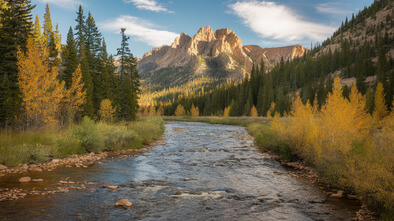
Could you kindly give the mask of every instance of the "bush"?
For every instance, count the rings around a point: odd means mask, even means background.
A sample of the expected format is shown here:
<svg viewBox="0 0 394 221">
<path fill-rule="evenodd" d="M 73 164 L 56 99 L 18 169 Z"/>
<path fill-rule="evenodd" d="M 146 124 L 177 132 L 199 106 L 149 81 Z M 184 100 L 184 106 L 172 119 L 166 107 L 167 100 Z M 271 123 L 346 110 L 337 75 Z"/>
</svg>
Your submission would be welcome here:
<svg viewBox="0 0 394 221">
<path fill-rule="evenodd" d="M 131 141 L 136 139 L 137 135 L 134 131 L 130 130 L 125 126 L 121 125 L 112 125 L 101 122 L 96 125 L 96 126 L 99 132 L 105 143 L 105 149 L 108 150 L 116 150 L 120 149 L 127 148 L 127 146 Z"/>
<path fill-rule="evenodd" d="M 87 152 L 99 152 L 103 150 L 105 146 L 105 144 L 104 140 L 95 124 L 95 122 L 88 117 L 85 116 L 82 121 L 81 125 L 75 128 L 74 131 L 75 136 L 80 140 L 82 147 L 84 147 L 85 148 Z"/>
<path fill-rule="evenodd" d="M 164 122 L 161 117 L 146 117 L 142 119 L 142 120 L 131 123 L 128 127 L 129 129 L 134 130 L 137 135 L 137 139 L 141 139 L 140 140 L 143 144 L 147 144 L 151 143 L 154 139 L 159 139 L 163 133 L 165 129 Z"/>
</svg>

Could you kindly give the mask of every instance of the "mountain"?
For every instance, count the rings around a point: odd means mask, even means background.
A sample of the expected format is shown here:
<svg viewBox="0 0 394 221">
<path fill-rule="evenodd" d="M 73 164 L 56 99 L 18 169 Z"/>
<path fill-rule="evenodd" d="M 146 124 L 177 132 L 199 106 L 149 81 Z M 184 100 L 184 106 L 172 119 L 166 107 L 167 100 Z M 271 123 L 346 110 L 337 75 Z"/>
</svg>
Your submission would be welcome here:
<svg viewBox="0 0 394 221">
<path fill-rule="evenodd" d="M 286 60 L 290 60 L 303 55 L 307 52 L 306 48 L 300 45 L 275 48 L 262 48 L 256 45 L 251 45 L 243 46 L 241 39 L 235 32 L 227 28 L 219 29 L 214 32 L 208 25 L 199 29 L 197 33 L 191 37 L 182 32 L 170 46 L 164 46 L 156 48 L 151 51 L 144 54 L 143 58 L 138 61 L 138 69 L 144 84 L 159 89 L 185 84 L 195 79 L 206 77 L 215 79 L 219 82 L 241 80 L 248 76 L 254 63 L 259 64 L 263 58 L 266 70 L 270 69 L 282 59 Z"/>
</svg>

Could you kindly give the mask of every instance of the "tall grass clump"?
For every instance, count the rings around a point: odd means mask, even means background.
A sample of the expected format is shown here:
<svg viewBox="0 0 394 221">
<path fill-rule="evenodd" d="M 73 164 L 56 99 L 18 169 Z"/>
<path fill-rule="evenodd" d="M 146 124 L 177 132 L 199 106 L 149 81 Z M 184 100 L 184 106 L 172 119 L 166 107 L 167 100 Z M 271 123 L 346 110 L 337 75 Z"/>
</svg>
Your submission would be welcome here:
<svg viewBox="0 0 394 221">
<path fill-rule="evenodd" d="M 81 124 L 73 130 L 76 137 L 80 140 L 82 147 L 84 147 L 85 148 L 87 152 L 99 152 L 103 150 L 105 146 L 105 141 L 100 132 L 94 121 L 89 118 L 89 117 L 85 116 Z"/>
<path fill-rule="evenodd" d="M 316 107 L 312 107 L 309 103 L 303 104 L 298 94 L 293 101 L 291 113 L 292 117 L 287 121 L 277 119 L 270 122 L 272 133 L 276 134 L 279 140 L 287 144 L 296 154 L 318 170 L 323 177 L 334 186 L 344 189 L 351 193 L 357 193 L 374 211 L 385 212 L 394 210 L 394 147 L 394 113 L 388 114 L 386 107 L 382 104 L 377 103 L 384 94 L 379 88 L 381 84 L 379 82 L 375 96 L 375 110 L 372 116 L 366 112 L 366 98 L 358 92 L 355 86 L 352 87 L 348 100 L 342 96 L 342 88 L 339 78 L 335 78 L 333 92 L 329 94 L 326 102 L 319 111 Z M 273 142 L 266 138 L 265 142 Z"/>
<path fill-rule="evenodd" d="M 163 119 L 160 117 L 155 116 L 151 116 L 149 117 L 145 117 L 138 121 L 133 122 L 128 125 L 128 129 L 135 131 L 136 135 L 136 139 L 137 139 L 143 144 L 148 144 L 157 139 L 159 139 L 164 132 L 165 128 Z"/>
</svg>

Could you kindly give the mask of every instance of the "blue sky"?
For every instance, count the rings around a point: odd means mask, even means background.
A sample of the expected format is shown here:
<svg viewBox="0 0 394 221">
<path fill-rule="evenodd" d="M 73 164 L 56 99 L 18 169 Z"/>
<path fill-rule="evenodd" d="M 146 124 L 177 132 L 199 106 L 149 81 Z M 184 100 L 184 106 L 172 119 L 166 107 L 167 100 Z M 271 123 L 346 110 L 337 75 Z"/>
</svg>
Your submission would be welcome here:
<svg viewBox="0 0 394 221">
<path fill-rule="evenodd" d="M 55 27 L 58 22 L 63 44 L 65 43 L 68 30 L 70 26 L 75 27 L 76 12 L 80 4 L 84 7 L 85 16 L 90 11 L 95 19 L 97 25 L 106 41 L 109 53 L 115 54 L 120 44 L 120 27 L 126 27 L 126 34 L 130 36 L 130 48 L 134 55 L 140 57 L 147 51 L 164 44 L 170 45 L 176 37 L 182 32 L 192 36 L 197 32 L 200 27 L 211 26 L 213 30 L 224 28 L 230 28 L 241 38 L 244 45 L 254 44 L 263 47 L 273 47 L 290 45 L 299 43 L 309 48 L 312 43 L 320 42 L 330 36 L 339 26 L 346 16 L 351 17 L 352 13 L 356 13 L 363 8 L 372 4 L 373 0 L 271 0 L 267 1 L 257 0 L 172 0 L 168 1 L 164 0 L 32 0 L 33 4 L 37 5 L 33 12 L 34 16 L 38 15 L 42 23 L 46 2 L 50 8 L 52 21 Z"/>
</svg>

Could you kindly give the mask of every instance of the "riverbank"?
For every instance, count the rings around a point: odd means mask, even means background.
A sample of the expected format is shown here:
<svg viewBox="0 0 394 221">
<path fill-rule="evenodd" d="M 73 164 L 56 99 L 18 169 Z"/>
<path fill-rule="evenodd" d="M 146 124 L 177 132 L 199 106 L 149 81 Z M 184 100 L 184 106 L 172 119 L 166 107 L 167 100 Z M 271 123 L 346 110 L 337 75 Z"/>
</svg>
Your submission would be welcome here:
<svg viewBox="0 0 394 221">
<path fill-rule="evenodd" d="M 391 216 L 387 212 L 382 214 L 382 210 L 374 209 L 375 212 L 370 211 L 366 206 L 373 198 L 364 199 L 361 193 L 353 187 L 345 186 L 340 184 L 337 179 L 333 179 L 332 174 L 327 172 L 338 168 L 339 163 L 346 166 L 346 162 L 332 162 L 323 169 L 317 165 L 306 162 L 304 157 L 297 152 L 292 145 L 281 139 L 275 131 L 271 127 L 273 118 L 232 117 L 231 119 L 218 117 L 166 117 L 163 119 L 167 120 L 199 122 L 230 125 L 238 125 L 247 127 L 248 132 L 253 136 L 255 145 L 266 155 L 279 162 L 285 167 L 289 169 L 293 175 L 303 178 L 316 185 L 325 192 L 327 196 L 337 198 L 347 198 L 353 200 L 359 200 L 362 204 L 360 209 L 356 215 L 357 219 L 362 220 L 374 220 L 373 216 L 379 216 L 381 213 L 384 220 Z M 281 122 L 287 122 L 291 119 L 285 118 L 287 119 L 281 118 Z M 388 180 L 389 176 L 384 179 Z"/>
<path fill-rule="evenodd" d="M 72 166 L 83 167 L 102 159 L 110 155 L 118 155 L 123 153 L 134 152 L 160 138 L 164 132 L 164 121 L 158 117 L 146 117 L 134 122 L 112 124 L 101 122 L 94 122 L 86 117 L 80 125 L 72 125 L 65 129 L 32 131 L 9 132 L 0 134 L 0 176 L 10 173 L 39 172 L 44 170 L 48 171 L 60 166 Z"/>
</svg>

